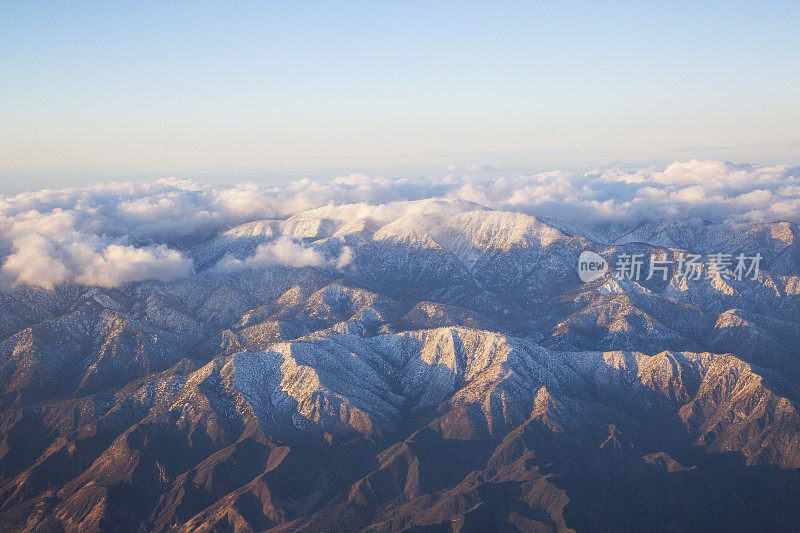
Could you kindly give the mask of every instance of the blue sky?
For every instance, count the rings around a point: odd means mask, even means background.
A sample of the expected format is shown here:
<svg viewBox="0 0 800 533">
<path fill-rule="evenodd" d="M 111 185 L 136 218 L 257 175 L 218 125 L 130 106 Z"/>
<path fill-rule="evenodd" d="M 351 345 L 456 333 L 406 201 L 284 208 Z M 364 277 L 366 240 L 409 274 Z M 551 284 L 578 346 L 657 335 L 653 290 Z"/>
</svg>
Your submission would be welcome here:
<svg viewBox="0 0 800 533">
<path fill-rule="evenodd" d="M 657 3 L 653 2 L 129 2 L 6 2 L 0 3 L 0 190 L 133 177 L 190 176 L 214 180 L 271 180 L 345 172 L 424 173 L 471 165 L 523 170 L 603 164 L 607 162 L 656 163 L 699 157 L 751 162 L 800 164 L 800 2 Z"/>
</svg>

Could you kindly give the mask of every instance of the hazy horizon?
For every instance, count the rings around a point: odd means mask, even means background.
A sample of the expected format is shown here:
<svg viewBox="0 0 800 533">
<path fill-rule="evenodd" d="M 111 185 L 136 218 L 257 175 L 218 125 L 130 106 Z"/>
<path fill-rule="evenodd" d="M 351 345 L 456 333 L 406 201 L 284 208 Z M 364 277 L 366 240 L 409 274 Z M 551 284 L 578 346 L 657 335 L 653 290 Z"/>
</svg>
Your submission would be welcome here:
<svg viewBox="0 0 800 533">
<path fill-rule="evenodd" d="M 618 163 L 647 166 L 696 159 L 766 164 L 800 165 L 800 106 L 795 94 L 800 78 L 800 38 L 794 28 L 800 9 L 790 2 L 647 6 L 625 1 L 599 7 L 585 3 L 551 5 L 508 2 L 487 7 L 476 3 L 408 4 L 244 4 L 228 10 L 211 3 L 78 6 L 27 1 L 0 6 L 0 66 L 5 82 L 0 85 L 0 191 L 9 192 L 112 180 L 190 177 L 218 182 L 255 181 L 270 183 L 301 177 L 327 177 L 354 172 L 398 176 L 442 175 L 448 167 L 487 166 L 503 171 L 535 172 L 551 169 L 574 169 Z"/>
</svg>

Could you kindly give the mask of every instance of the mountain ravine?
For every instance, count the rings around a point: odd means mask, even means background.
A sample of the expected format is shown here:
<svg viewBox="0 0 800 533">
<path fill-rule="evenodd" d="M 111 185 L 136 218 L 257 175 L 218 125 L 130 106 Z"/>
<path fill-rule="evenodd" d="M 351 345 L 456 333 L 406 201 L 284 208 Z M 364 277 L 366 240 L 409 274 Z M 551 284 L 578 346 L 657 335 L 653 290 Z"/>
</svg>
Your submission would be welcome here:
<svg viewBox="0 0 800 533">
<path fill-rule="evenodd" d="M 623 232 L 582 234 L 554 221 L 488 209 L 464 201 L 424 201 L 389 222 L 359 215 L 352 206 L 324 207 L 283 219 L 252 222 L 185 243 L 181 250 L 194 264 L 193 275 L 169 282 L 141 281 L 110 288 L 60 284 L 49 290 L 17 285 L 0 294 L 0 527 L 3 531 L 70 532 L 119 531 L 418 531 L 797 531 L 800 520 L 800 227 L 788 222 L 731 225 L 690 221 L 642 224 Z M 666 278 L 630 280 L 608 275 L 584 285 L 576 273 L 577 256 L 588 249 L 613 264 L 624 254 L 744 253 L 763 257 L 756 279 L 682 278 L 672 265 Z M 279 242 L 307 249 L 306 265 L 258 259 Z"/>
</svg>

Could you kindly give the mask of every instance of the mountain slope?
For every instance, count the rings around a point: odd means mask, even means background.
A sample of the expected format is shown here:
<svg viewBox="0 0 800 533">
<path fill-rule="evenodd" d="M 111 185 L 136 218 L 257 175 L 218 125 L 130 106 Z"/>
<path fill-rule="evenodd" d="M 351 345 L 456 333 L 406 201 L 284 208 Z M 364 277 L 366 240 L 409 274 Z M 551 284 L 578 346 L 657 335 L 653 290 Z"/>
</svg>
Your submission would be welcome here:
<svg viewBox="0 0 800 533">
<path fill-rule="evenodd" d="M 800 525 L 800 293 L 797 227 L 788 223 L 733 226 L 693 220 L 641 225 L 614 239 L 572 233 L 529 215 L 494 211 L 462 201 L 428 200 L 405 206 L 327 206 L 280 220 L 260 220 L 221 230 L 204 241 L 186 244 L 197 272 L 172 282 L 142 281 L 104 289 L 62 284 L 49 291 L 18 286 L 0 296 L 0 529 L 22 531 L 441 531 L 506 530 L 533 531 L 737 529 L 796 530 Z M 579 281 L 575 267 L 581 251 L 599 252 L 610 264 L 630 253 L 761 253 L 765 260 L 756 280 L 684 279 L 672 267 L 665 279 Z M 309 262 L 280 261 L 278 249 L 314 258 Z"/>
</svg>

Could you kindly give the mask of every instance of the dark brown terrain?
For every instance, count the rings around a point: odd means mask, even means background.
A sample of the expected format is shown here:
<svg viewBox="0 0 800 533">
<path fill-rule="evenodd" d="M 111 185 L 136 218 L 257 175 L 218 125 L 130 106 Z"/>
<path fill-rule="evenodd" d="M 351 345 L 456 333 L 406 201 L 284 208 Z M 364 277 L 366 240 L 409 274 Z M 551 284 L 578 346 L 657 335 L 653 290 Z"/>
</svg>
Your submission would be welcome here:
<svg viewBox="0 0 800 533">
<path fill-rule="evenodd" d="M 559 229 L 531 216 L 468 207 L 430 219 L 402 219 L 387 225 L 337 218 L 328 211 L 310 211 L 284 221 L 251 223 L 191 246 L 197 274 L 174 282 L 147 281 L 106 289 L 66 284 L 49 290 L 18 287 L 0 296 L 0 530 L 12 531 L 729 531 L 797 531 L 800 524 L 800 232 L 794 223 L 762 224 L 730 235 L 723 231 L 695 242 L 653 245 L 644 227 L 632 238 L 603 243 Z M 765 255 L 759 278 L 740 282 L 715 279 L 625 282 L 606 278 L 582 285 L 574 269 L 579 252 L 592 249 L 612 261 L 621 252 L 677 251 L 689 247 L 702 254 L 714 247 Z M 276 265 L 223 273 L 207 267 L 226 255 L 245 257 L 280 233 L 336 258 L 347 245 L 353 261 L 344 267 L 294 268 Z"/>
</svg>

